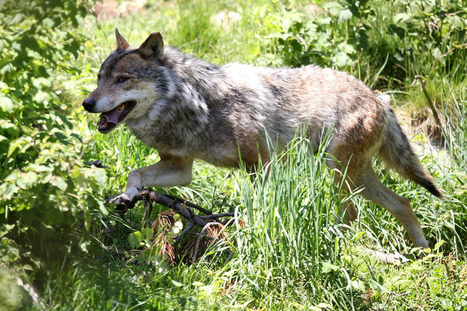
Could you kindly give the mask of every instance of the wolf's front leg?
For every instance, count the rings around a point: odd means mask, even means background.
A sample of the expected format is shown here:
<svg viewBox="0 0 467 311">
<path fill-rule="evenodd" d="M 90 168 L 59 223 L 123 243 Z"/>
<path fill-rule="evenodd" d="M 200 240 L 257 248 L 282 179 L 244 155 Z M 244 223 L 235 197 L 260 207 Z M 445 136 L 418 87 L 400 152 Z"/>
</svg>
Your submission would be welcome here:
<svg viewBox="0 0 467 311">
<path fill-rule="evenodd" d="M 192 179 L 192 168 L 193 160 L 192 158 L 188 159 L 173 156 L 161 155 L 161 160 L 154 165 L 138 169 L 131 172 L 128 177 L 126 189 L 124 193 L 111 200 L 110 203 L 116 203 L 119 210 L 126 210 L 133 207 L 133 206 L 138 199 L 139 193 L 143 188 L 148 186 L 161 187 L 168 187 L 182 185 L 188 185 Z"/>
</svg>

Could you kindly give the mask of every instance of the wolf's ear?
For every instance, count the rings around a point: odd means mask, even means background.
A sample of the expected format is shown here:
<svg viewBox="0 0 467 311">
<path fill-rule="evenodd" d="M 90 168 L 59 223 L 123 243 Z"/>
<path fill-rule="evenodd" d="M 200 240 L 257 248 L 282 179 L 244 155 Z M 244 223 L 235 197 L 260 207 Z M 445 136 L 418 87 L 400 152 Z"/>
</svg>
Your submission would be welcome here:
<svg viewBox="0 0 467 311">
<path fill-rule="evenodd" d="M 160 32 L 156 32 L 158 33 L 152 33 L 141 46 L 140 46 L 138 50 L 140 54 L 143 58 L 155 58 L 161 62 L 163 58 L 164 46 L 163 40 L 161 35 Z"/>
<path fill-rule="evenodd" d="M 117 46 L 117 50 L 124 50 L 128 48 L 130 48 L 130 46 L 126 40 L 121 36 L 117 28 L 115 30 Z"/>
</svg>

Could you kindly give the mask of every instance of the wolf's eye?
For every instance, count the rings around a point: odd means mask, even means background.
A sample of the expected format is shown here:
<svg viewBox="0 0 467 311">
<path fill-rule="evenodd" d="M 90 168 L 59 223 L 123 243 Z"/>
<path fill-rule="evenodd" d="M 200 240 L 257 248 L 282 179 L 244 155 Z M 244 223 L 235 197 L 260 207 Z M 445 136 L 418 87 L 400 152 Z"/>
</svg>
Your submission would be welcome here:
<svg viewBox="0 0 467 311">
<path fill-rule="evenodd" d="M 122 83 L 130 79 L 127 77 L 120 77 L 117 79 L 117 83 Z"/>
<path fill-rule="evenodd" d="M 99 73 L 98 73 L 97 78 L 98 82 L 101 78 L 101 74 Z"/>
</svg>

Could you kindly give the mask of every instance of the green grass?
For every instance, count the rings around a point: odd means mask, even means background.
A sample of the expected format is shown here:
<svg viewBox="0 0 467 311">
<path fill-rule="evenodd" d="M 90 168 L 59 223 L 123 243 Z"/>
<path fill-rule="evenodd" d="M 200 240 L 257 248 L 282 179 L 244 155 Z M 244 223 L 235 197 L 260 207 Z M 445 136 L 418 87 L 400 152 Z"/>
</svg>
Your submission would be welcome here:
<svg viewBox="0 0 467 311">
<path fill-rule="evenodd" d="M 263 171 L 253 178 L 242 170 L 219 169 L 201 162 L 195 162 L 193 183 L 188 187 L 156 190 L 172 193 L 216 211 L 232 210 L 244 222 L 243 228 L 238 221 L 226 230 L 230 239 L 213 247 L 195 263 L 184 263 L 174 266 L 137 262 L 138 255 L 130 245 L 128 238 L 131 231 L 141 230 L 142 210 L 141 204 L 121 218 L 112 215 L 94 220 L 94 248 L 87 258 L 77 258 L 72 266 L 51 274 L 41 293 L 45 309 L 56 310 L 465 310 L 467 306 L 467 266 L 466 262 L 467 220 L 467 125 L 467 95 L 461 58 L 456 64 L 457 72 L 441 70 L 430 76 L 429 89 L 442 113 L 450 156 L 445 152 L 438 157 L 432 155 L 424 156 L 421 161 L 434 175 L 446 196 L 444 201 L 436 200 L 423 189 L 386 171 L 377 164 L 382 180 L 398 193 L 410 198 L 427 237 L 435 249 L 422 260 L 415 260 L 399 265 L 384 264 L 369 256 L 367 250 L 402 253 L 413 259 L 412 245 L 401 225 L 386 211 L 356 196 L 351 197 L 359 212 L 359 219 L 349 227 L 336 221 L 340 189 L 333 187 L 331 174 L 324 165 L 323 152 L 312 155 L 307 140 L 297 139 L 286 153 L 277 155 L 269 165 L 269 177 Z M 281 64 L 281 54 L 265 45 L 268 28 L 275 19 L 300 10 L 308 2 L 298 1 L 271 4 L 267 1 L 183 1 L 179 0 L 147 5 L 135 15 L 98 22 L 92 18 L 79 31 L 88 35 L 87 51 L 75 65 L 83 67 L 83 75 L 74 81 L 79 85 L 75 100 L 76 107 L 94 87 L 96 74 L 100 64 L 115 47 L 113 30 L 116 26 L 131 45 L 137 47 L 152 31 L 162 31 L 166 43 L 219 64 L 235 61 L 258 63 Z M 72 115 L 76 130 L 88 144 L 82 160 L 102 160 L 109 168 L 106 195 L 123 192 L 128 171 L 155 163 L 158 158 L 157 153 L 141 143 L 123 126 L 105 136 L 96 131 L 97 115 L 84 114 L 79 107 Z M 242 16 L 241 20 L 225 28 L 216 25 L 211 17 L 222 10 L 234 10 Z M 360 58 L 362 80 L 373 81 L 378 68 L 371 67 L 371 54 Z M 423 101 L 423 95 L 417 87 L 405 92 L 398 100 Z M 384 30 L 383 21 L 377 21 L 375 28 L 379 31 Z M 410 63 L 407 70 L 416 73 L 416 64 Z M 421 134 L 415 137 L 423 141 L 425 137 Z"/>
<path fill-rule="evenodd" d="M 217 191 L 231 192 L 229 203 L 235 206 L 235 211 L 245 224 L 243 228 L 237 224 L 228 230 L 230 241 L 214 248 L 194 264 L 182 264 L 161 272 L 148 264 L 137 264 L 126 239 L 129 232 L 111 233 L 117 239 L 104 246 L 105 252 L 77 264 L 76 268 L 51 281 L 47 291 L 46 303 L 63 310 L 96 308 L 106 310 L 152 309 L 157 310 L 214 310 L 223 309 L 308 310 L 313 308 L 347 310 L 364 310 L 370 308 L 396 310 L 416 309 L 417 305 L 426 310 L 437 310 L 451 306 L 451 310 L 461 310 L 465 307 L 467 267 L 462 243 L 465 239 L 465 227 L 460 227 L 465 219 L 465 211 L 459 210 L 459 199 L 449 194 L 447 205 L 439 206 L 422 190 L 404 182 L 397 187 L 398 181 L 385 173 L 385 180 L 404 195 L 413 197 L 421 221 L 430 237 L 446 241 L 425 258 L 397 266 L 384 264 L 369 256 L 366 249 L 406 253 L 411 252 L 411 244 L 401 226 L 387 212 L 355 197 L 360 213 L 359 221 L 345 231 L 341 231 L 343 225 L 335 221 L 339 189 L 333 188 L 331 176 L 323 164 L 323 153 L 313 156 L 307 141 L 297 140 L 286 154 L 277 156 L 270 164 L 268 177 L 261 173 L 251 180 L 245 172 L 232 176 L 234 184 Z M 215 185 L 197 180 L 191 188 L 208 202 L 209 191 L 201 188 L 213 189 Z M 125 216 L 137 229 L 141 209 Z M 221 170 L 216 173 L 216 180 L 222 180 L 228 172 Z M 227 263 L 225 249 L 234 252 L 231 260 Z M 197 169 L 200 174 L 206 165 L 200 163 Z M 460 236 L 459 240 L 450 243 L 449 239 L 456 239 L 456 234 Z M 125 253 L 119 258 L 116 251 Z"/>
</svg>

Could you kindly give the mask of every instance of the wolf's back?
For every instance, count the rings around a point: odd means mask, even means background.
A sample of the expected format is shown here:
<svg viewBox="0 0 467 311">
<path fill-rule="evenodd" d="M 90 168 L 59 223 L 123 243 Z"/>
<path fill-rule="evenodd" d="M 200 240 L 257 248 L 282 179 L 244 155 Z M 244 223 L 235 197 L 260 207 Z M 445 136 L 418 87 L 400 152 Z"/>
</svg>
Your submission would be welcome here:
<svg viewBox="0 0 467 311">
<path fill-rule="evenodd" d="M 390 106 L 389 98 L 380 95 L 380 98 L 384 104 L 385 108 L 385 122 L 383 126 L 382 138 L 382 142 L 379 154 L 380 158 L 384 161 L 389 168 L 394 168 L 401 176 L 408 178 L 427 189 L 431 193 L 437 197 L 441 198 L 442 194 L 435 184 L 433 178 L 421 164 L 411 147 L 407 137 L 403 132 L 398 122 L 394 112 Z"/>
</svg>

